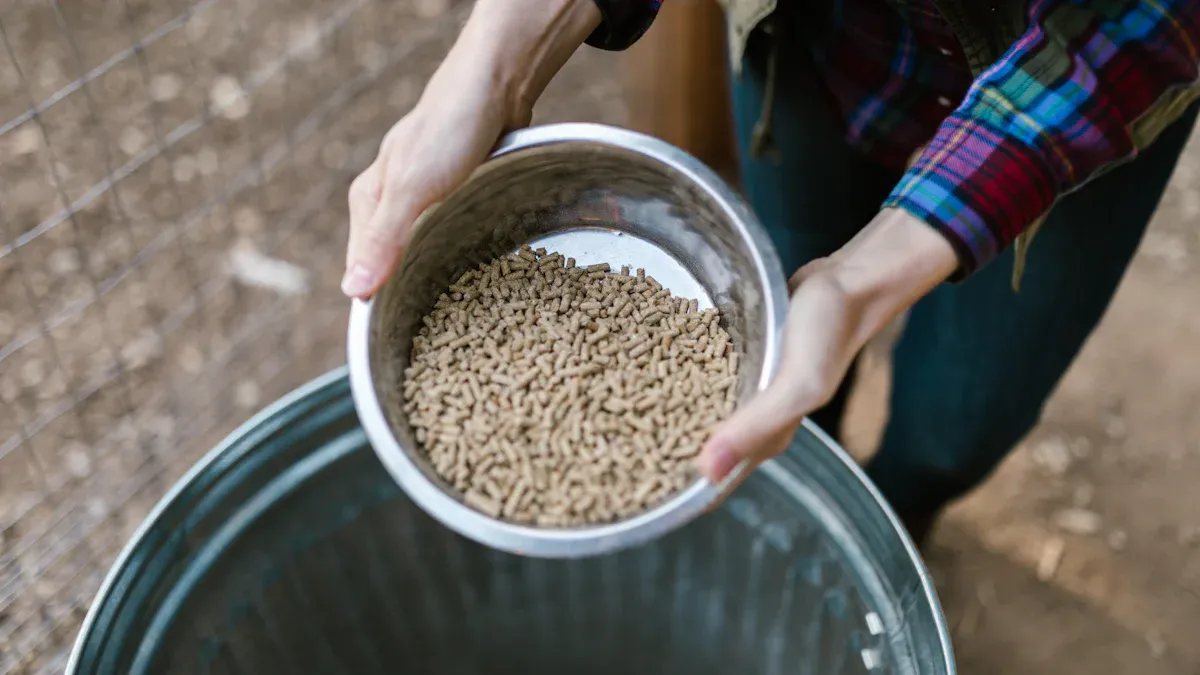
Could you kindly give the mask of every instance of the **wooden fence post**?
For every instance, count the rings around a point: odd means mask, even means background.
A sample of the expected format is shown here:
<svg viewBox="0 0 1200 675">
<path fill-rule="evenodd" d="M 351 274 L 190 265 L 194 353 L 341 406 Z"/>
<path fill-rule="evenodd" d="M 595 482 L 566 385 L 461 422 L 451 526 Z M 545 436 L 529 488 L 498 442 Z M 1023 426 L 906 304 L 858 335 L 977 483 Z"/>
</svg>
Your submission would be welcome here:
<svg viewBox="0 0 1200 675">
<path fill-rule="evenodd" d="M 623 66 L 624 86 L 630 117 L 630 128 L 661 138 L 693 154 L 727 179 L 735 182 L 737 173 L 729 98 L 728 61 L 725 45 L 725 25 L 721 9 L 714 0 L 666 0 L 654 25 L 641 40 L 627 51 Z"/>
</svg>

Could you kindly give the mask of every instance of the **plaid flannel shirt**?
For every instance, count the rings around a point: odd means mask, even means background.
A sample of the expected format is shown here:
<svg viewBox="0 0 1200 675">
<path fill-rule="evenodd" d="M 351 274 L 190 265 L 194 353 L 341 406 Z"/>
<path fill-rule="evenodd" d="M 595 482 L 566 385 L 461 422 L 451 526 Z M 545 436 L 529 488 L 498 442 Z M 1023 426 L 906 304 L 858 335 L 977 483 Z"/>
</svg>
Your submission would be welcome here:
<svg viewBox="0 0 1200 675">
<path fill-rule="evenodd" d="M 885 163 L 897 164 L 928 139 L 929 144 L 883 205 L 902 208 L 936 227 L 956 247 L 964 276 L 988 262 L 1049 210 L 1055 201 L 1106 169 L 1136 157 L 1140 145 L 1135 124 L 1159 102 L 1200 81 L 1200 0 L 1151 0 L 1103 2 L 1099 0 L 1030 0 L 1027 30 L 992 67 L 973 78 L 957 40 L 931 0 L 837 0 L 828 28 L 813 44 L 814 56 L 844 127 L 847 140 Z M 651 22 L 660 2 L 643 0 L 596 0 L 606 18 L 619 15 L 621 24 L 611 24 L 598 46 L 617 49 L 631 43 Z"/>
</svg>

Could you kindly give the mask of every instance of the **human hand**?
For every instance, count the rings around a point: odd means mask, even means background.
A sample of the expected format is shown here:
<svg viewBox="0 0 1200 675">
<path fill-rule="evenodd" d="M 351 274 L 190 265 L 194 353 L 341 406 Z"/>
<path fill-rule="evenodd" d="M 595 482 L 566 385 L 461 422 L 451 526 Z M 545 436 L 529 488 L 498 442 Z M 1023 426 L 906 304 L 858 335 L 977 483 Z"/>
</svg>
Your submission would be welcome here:
<svg viewBox="0 0 1200 675">
<path fill-rule="evenodd" d="M 349 192 L 350 234 L 342 290 L 347 296 L 365 298 L 375 293 L 395 270 L 413 225 L 421 213 L 456 189 L 483 161 L 503 132 L 528 125 L 536 98 L 575 49 L 600 22 L 599 14 L 592 0 L 479 0 L 455 45 L 430 80 L 417 105 L 386 133 L 375 161 L 353 181 Z"/>
<path fill-rule="evenodd" d="M 791 299 L 783 337 L 783 348 L 778 372 L 767 388 L 714 430 L 697 460 L 704 475 L 717 485 L 740 463 L 747 462 L 751 467 L 784 451 L 806 415 L 830 401 L 858 351 L 893 318 L 917 301 L 957 269 L 957 257 L 948 241 L 928 225 L 902 210 L 886 209 L 840 251 L 804 266 L 789 280 Z"/>
<path fill-rule="evenodd" d="M 342 290 L 347 296 L 362 297 L 374 294 L 395 269 L 412 226 L 419 215 L 462 183 L 486 156 L 506 126 L 514 126 L 520 121 L 507 119 L 503 94 L 472 61 L 452 53 L 434 75 L 417 105 L 386 133 L 375 161 L 352 182 L 349 193 L 350 233 Z"/>
</svg>

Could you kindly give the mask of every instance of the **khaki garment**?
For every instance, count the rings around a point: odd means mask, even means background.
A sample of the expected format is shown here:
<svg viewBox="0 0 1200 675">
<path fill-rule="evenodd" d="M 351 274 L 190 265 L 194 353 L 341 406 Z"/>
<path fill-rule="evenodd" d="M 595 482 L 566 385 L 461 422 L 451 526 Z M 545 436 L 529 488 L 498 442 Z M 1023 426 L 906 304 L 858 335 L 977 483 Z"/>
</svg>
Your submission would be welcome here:
<svg viewBox="0 0 1200 675">
<path fill-rule="evenodd" d="M 729 52 L 733 69 L 735 73 L 740 75 L 742 59 L 750 33 L 759 23 L 773 12 L 777 4 L 777 0 L 717 0 L 726 13 L 727 23 Z"/>
</svg>

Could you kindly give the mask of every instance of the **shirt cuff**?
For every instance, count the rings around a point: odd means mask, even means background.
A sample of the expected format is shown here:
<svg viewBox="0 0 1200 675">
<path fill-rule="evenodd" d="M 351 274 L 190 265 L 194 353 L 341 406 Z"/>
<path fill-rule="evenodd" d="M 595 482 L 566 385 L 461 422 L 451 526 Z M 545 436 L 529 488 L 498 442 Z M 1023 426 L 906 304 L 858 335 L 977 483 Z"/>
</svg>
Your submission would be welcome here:
<svg viewBox="0 0 1200 675">
<path fill-rule="evenodd" d="M 1024 140 L 995 129 L 976 119 L 954 112 L 942 125 L 932 141 L 885 201 L 884 207 L 900 208 L 930 224 L 948 239 L 959 255 L 960 267 L 951 280 L 961 280 L 981 268 L 1011 244 L 1016 237 L 1050 208 L 1058 195 L 1057 181 L 1037 149 Z"/>
<path fill-rule="evenodd" d="M 601 49 L 615 51 L 624 50 L 638 40 L 651 25 L 661 5 L 662 0 L 594 0 L 602 16 L 602 24 L 586 39 L 586 44 Z"/>
</svg>

